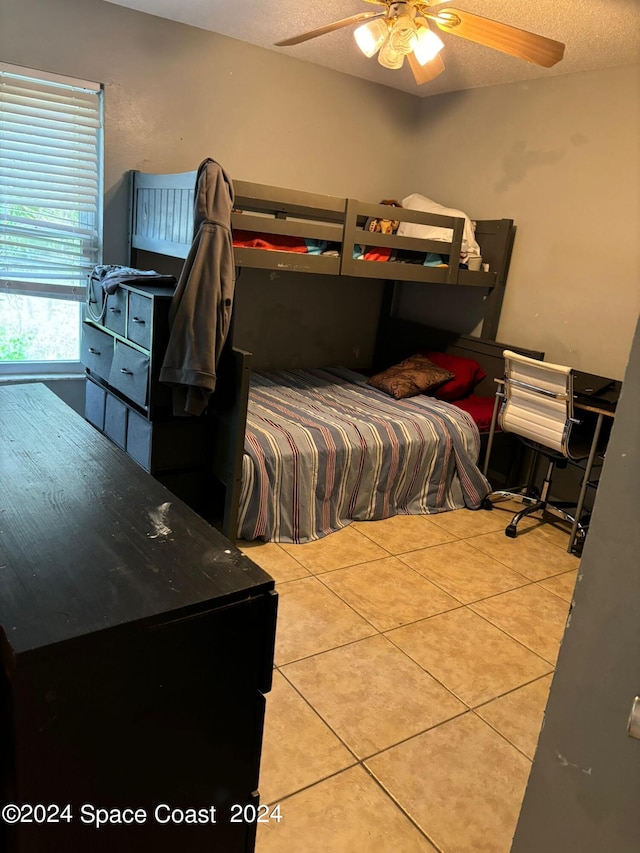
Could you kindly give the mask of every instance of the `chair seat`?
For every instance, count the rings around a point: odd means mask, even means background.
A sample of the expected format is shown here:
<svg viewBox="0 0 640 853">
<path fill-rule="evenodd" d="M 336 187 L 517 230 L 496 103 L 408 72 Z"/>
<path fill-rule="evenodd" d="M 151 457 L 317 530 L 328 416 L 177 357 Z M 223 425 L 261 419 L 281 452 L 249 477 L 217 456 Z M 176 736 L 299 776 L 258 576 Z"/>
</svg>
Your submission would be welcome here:
<svg viewBox="0 0 640 853">
<path fill-rule="evenodd" d="M 587 439 L 580 436 L 573 436 L 570 445 L 568 454 L 564 454 L 560 451 L 549 448 L 544 445 L 526 438 L 519 436 L 520 441 L 526 446 L 547 458 L 570 463 L 580 463 L 588 458 L 590 447 Z"/>
</svg>

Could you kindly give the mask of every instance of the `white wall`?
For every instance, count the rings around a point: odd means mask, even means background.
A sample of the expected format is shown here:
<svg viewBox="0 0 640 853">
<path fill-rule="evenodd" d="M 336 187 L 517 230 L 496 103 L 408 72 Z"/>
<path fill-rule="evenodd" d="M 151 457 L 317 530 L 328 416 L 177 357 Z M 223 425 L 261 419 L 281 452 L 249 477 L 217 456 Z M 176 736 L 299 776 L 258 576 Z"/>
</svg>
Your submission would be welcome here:
<svg viewBox="0 0 640 853">
<path fill-rule="evenodd" d="M 414 97 L 201 30 L 96 0 L 1 0 L 0 60 L 104 83 L 105 91 L 105 263 L 127 262 L 128 206 L 128 171 L 170 172 L 194 170 L 207 155 L 217 159 L 234 178 L 374 201 L 393 195 L 407 163 L 404 154 L 419 126 L 418 103 Z M 261 288 L 245 273 L 237 290 L 237 343 L 256 352 L 257 361 L 272 366 L 279 355 L 261 352 L 287 339 L 286 321 L 292 313 L 297 321 L 290 363 L 298 365 L 334 360 L 336 351 L 354 366 L 370 360 L 380 286 L 358 280 L 352 287 L 334 282 L 328 293 L 310 295 L 308 281 L 303 287 L 290 274 L 265 276 Z"/>
<path fill-rule="evenodd" d="M 518 229 L 497 339 L 545 351 L 548 359 L 614 378 L 623 378 L 640 304 L 640 65 L 484 88 L 426 99 L 422 105 L 422 141 L 415 161 L 423 163 L 416 177 L 417 190 L 445 204 L 458 207 L 479 218 L 513 218 Z"/>
<path fill-rule="evenodd" d="M 106 261 L 121 262 L 126 245 L 127 221 L 126 171 L 133 169 L 157 172 L 192 171 L 207 155 L 219 160 L 234 178 L 337 195 L 350 195 L 376 201 L 393 193 L 405 166 L 404 153 L 419 125 L 416 99 L 411 96 L 221 36 L 96 0 L 1 0 L 0 57 L 2 61 L 101 82 L 105 85 Z"/>
<path fill-rule="evenodd" d="M 373 200 L 418 191 L 479 218 L 513 218 L 519 228 L 498 338 L 545 351 L 548 357 L 615 378 L 623 375 L 639 305 L 639 128 L 640 78 L 638 67 L 605 70 L 443 95 L 423 100 L 204 31 L 95 0 L 2 0 L 0 60 L 102 82 L 106 90 L 105 262 L 126 261 L 127 215 L 127 171 L 191 171 L 206 155 L 218 159 L 235 178 Z M 442 299 L 440 289 L 415 290 L 411 314 L 427 313 Z"/>
</svg>

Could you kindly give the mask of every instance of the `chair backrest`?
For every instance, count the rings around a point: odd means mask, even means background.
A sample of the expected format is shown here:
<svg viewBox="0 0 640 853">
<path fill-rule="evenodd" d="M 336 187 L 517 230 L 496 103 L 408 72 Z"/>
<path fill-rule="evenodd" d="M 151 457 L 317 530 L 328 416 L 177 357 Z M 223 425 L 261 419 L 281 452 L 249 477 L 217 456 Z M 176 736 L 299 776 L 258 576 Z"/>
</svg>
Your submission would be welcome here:
<svg viewBox="0 0 640 853">
<path fill-rule="evenodd" d="M 573 420 L 573 377 L 571 368 L 530 358 L 506 349 L 503 354 L 505 359 L 504 394 L 505 398 L 500 413 L 500 427 L 507 432 L 511 432 L 570 457 L 569 441 Z"/>
</svg>

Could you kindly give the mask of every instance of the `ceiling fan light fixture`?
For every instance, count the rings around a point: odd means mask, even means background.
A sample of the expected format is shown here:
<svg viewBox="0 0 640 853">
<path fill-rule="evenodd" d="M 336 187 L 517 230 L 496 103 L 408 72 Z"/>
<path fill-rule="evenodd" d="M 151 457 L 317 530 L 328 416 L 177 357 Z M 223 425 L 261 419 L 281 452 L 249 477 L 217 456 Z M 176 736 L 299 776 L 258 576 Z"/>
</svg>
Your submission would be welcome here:
<svg viewBox="0 0 640 853">
<path fill-rule="evenodd" d="M 417 40 L 417 27 L 412 17 L 407 14 L 402 14 L 396 19 L 391 28 L 389 39 L 392 49 L 404 55 L 410 54 L 413 50 Z"/>
<path fill-rule="evenodd" d="M 360 26 L 354 32 L 354 37 L 357 44 L 364 55 L 370 58 L 379 50 L 388 35 L 388 27 L 385 20 L 379 18 Z"/>
<path fill-rule="evenodd" d="M 433 60 L 444 46 L 444 44 L 437 34 L 427 27 L 419 27 L 415 44 L 413 51 L 418 62 L 422 66 Z"/>
<path fill-rule="evenodd" d="M 393 48 L 390 37 L 386 39 L 378 55 L 378 60 L 379 64 L 386 68 L 393 70 L 401 68 L 404 62 L 405 53 L 399 51 Z"/>
<path fill-rule="evenodd" d="M 294 46 L 349 26 L 360 25 L 355 34 L 360 49 L 368 58 L 378 52 L 378 60 L 385 68 L 396 69 L 401 68 L 407 55 L 414 78 L 419 85 L 433 79 L 445 69 L 439 54 L 444 45 L 436 35 L 432 26 L 468 41 L 494 49 L 545 68 L 552 67 L 564 57 L 565 45 L 555 40 L 459 9 L 439 9 L 444 0 L 367 0 L 379 7 L 383 7 L 383 11 L 361 12 L 276 43 L 278 47 Z"/>
</svg>

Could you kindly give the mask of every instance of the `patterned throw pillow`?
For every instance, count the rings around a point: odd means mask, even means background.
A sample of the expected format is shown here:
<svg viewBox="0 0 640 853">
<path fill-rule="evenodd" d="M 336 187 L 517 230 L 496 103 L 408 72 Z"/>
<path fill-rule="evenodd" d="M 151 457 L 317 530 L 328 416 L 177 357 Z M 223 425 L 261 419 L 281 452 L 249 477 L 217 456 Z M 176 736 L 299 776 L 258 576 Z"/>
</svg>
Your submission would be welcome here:
<svg viewBox="0 0 640 853">
<path fill-rule="evenodd" d="M 368 380 L 368 384 L 388 394 L 396 399 L 403 399 L 433 390 L 455 376 L 448 370 L 438 366 L 425 356 L 416 354 L 372 377 Z"/>
</svg>

